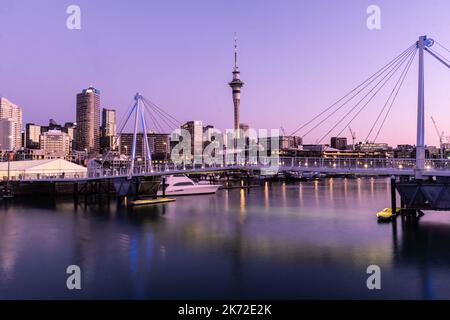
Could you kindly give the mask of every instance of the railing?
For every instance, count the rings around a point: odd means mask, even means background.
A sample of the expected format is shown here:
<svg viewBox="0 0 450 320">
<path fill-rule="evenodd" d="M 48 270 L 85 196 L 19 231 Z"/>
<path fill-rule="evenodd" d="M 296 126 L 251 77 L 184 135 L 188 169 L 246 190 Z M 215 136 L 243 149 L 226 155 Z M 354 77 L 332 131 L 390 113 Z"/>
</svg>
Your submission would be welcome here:
<svg viewBox="0 0 450 320">
<path fill-rule="evenodd" d="M 23 181 L 46 180 L 77 179 L 88 178 L 88 172 L 75 171 L 60 169 L 43 169 L 38 171 L 18 170 L 10 170 L 9 177 L 10 181 Z M 8 173 L 3 171 L 0 176 L 0 181 L 6 181 L 8 178 Z"/>
<path fill-rule="evenodd" d="M 384 172 L 404 173 L 409 174 L 415 167 L 415 159 L 383 158 L 336 158 L 292 157 L 282 157 L 278 158 L 261 158 L 256 161 L 241 161 L 237 164 L 209 163 L 184 163 L 178 164 L 170 163 L 153 165 L 152 171 L 148 170 L 147 166 L 141 165 L 135 165 L 133 175 L 155 174 L 168 172 L 201 171 L 238 168 L 247 169 L 258 169 L 269 168 L 279 170 L 317 171 L 342 173 L 355 171 L 371 173 Z M 29 173 L 24 170 L 20 171 L 12 171 L 10 179 L 23 181 L 32 180 L 55 180 L 117 177 L 129 175 L 129 167 L 122 165 L 110 168 L 89 168 L 88 173 L 73 172 L 62 170 L 45 170 Z M 426 159 L 425 164 L 425 172 L 430 171 L 450 172 L 450 159 Z M 7 177 L 3 176 L 3 181 Z"/>
</svg>

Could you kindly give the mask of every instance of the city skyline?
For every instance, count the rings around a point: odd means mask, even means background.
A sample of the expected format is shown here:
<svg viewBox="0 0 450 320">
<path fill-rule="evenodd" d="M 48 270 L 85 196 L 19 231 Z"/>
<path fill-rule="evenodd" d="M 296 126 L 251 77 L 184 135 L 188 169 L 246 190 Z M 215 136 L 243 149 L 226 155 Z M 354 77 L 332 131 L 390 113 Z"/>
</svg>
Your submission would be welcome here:
<svg viewBox="0 0 450 320">
<path fill-rule="evenodd" d="M 250 2 L 237 5 L 229 2 L 213 6 L 204 1 L 175 5 L 138 2 L 131 8 L 102 1 L 91 5 L 84 1 L 78 1 L 83 15 L 82 29 L 70 31 L 65 28 L 65 10 L 67 3 L 43 1 L 54 5 L 39 11 L 41 4 L 20 5 L 7 0 L 0 13 L 0 38 L 14 49 L 5 52 L 0 67 L 4 76 L 0 82 L 0 93 L 24 109 L 24 122 L 45 123 L 50 117 L 61 123 L 75 120 L 74 93 L 92 84 L 103 91 L 101 107 L 115 106 L 119 120 L 128 108 L 133 94 L 138 90 L 152 99 L 183 122 L 198 119 L 222 129 L 233 128 L 233 107 L 228 86 L 233 60 L 233 39 L 235 31 L 239 38 L 241 71 L 247 85 L 241 104 L 241 121 L 257 128 L 284 128 L 290 133 L 320 110 L 325 108 L 416 40 L 419 35 L 426 34 L 448 45 L 450 40 L 443 16 L 450 4 L 438 0 L 435 6 L 424 11 L 424 16 L 411 19 L 404 11 L 405 5 L 399 2 L 378 1 L 382 14 L 382 30 L 370 31 L 366 26 L 368 2 L 335 4 L 329 1 L 310 3 L 287 2 L 281 7 L 275 4 Z M 415 62 L 379 140 L 391 144 L 415 144 L 417 93 L 417 67 Z M 450 134 L 447 106 L 450 96 L 446 89 L 450 82 L 450 74 L 441 66 L 426 56 L 426 144 L 438 146 L 438 139 L 429 116 L 434 116 L 442 130 Z M 378 103 L 351 127 L 357 134 L 357 141 L 364 140 L 368 123 L 382 106 Z M 32 25 L 40 25 L 42 33 L 39 38 L 30 30 Z M 425 4 L 413 1 L 407 7 L 419 11 Z M 170 16 L 179 18 L 176 24 L 168 28 L 166 19 Z M 305 138 L 305 143 L 314 143 L 318 135 Z M 206 19 L 209 27 L 206 31 L 202 26 Z M 57 87 L 51 96 L 47 89 Z M 34 59 L 25 59 L 31 51 Z M 350 140 L 349 131 L 342 134 Z"/>
</svg>

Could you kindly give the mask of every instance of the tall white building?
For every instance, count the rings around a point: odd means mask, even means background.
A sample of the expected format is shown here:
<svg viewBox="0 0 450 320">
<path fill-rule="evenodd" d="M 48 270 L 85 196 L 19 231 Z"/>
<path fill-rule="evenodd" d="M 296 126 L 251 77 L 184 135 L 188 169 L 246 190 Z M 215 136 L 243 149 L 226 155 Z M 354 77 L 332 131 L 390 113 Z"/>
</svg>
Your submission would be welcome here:
<svg viewBox="0 0 450 320">
<path fill-rule="evenodd" d="M 0 134 L 1 140 L 3 140 L 0 146 L 0 150 L 19 150 L 22 145 L 22 109 L 18 106 L 12 103 L 7 99 L 3 97 L 0 97 L 0 119 L 2 123 L 0 126 Z M 9 121 L 9 124 L 5 123 Z"/>
<path fill-rule="evenodd" d="M 188 121 L 180 127 L 186 130 L 190 133 L 191 139 L 191 157 L 187 157 L 186 160 L 191 160 L 193 159 L 195 163 L 202 163 L 203 143 L 203 126 L 202 121 Z"/>
</svg>

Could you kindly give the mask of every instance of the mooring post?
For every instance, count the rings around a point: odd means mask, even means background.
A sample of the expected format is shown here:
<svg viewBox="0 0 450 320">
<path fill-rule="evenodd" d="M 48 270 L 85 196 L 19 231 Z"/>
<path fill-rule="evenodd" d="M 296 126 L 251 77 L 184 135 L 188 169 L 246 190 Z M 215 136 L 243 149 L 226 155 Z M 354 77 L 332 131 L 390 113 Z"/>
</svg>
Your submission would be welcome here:
<svg viewBox="0 0 450 320">
<path fill-rule="evenodd" d="M 247 175 L 247 187 L 250 188 L 250 176 L 248 172 Z"/>
<path fill-rule="evenodd" d="M 395 177 L 391 177 L 391 202 L 392 214 L 395 215 L 396 213 L 396 182 Z"/>
<path fill-rule="evenodd" d="M 166 186 L 166 178 L 164 177 L 162 177 L 162 197 L 165 198 L 166 194 L 165 196 Z"/>
<path fill-rule="evenodd" d="M 111 183 L 111 179 L 108 179 L 107 182 L 107 198 L 109 204 L 110 199 Z"/>
<path fill-rule="evenodd" d="M 135 191 L 134 200 L 137 200 L 138 199 L 139 191 L 140 182 L 138 177 L 136 177 L 135 184 Z"/>
</svg>

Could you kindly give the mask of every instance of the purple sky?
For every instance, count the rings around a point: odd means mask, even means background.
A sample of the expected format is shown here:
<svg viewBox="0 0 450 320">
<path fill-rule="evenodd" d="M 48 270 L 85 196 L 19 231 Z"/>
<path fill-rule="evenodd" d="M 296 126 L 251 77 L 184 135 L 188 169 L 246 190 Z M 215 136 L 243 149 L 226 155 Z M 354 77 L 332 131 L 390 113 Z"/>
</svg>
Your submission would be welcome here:
<svg viewBox="0 0 450 320">
<path fill-rule="evenodd" d="M 450 28 L 448 23 L 449 1 L 358 1 L 345 0 L 335 1 L 191 0 L 164 1 L 48 0 L 32 1 L 2 0 L 0 8 L 0 94 L 20 105 L 24 111 L 24 122 L 47 123 L 50 117 L 62 123 L 75 120 L 75 94 L 91 84 L 102 90 L 102 107 L 116 108 L 120 119 L 128 106 L 133 94 L 138 90 L 181 121 L 198 119 L 223 129 L 233 127 L 231 92 L 226 83 L 231 79 L 234 31 L 238 33 L 241 75 L 245 85 L 242 91 L 241 120 L 257 128 L 277 128 L 282 125 L 288 133 L 343 95 L 415 41 L 419 35 L 425 34 L 450 47 Z M 437 145 L 438 139 L 430 120 L 433 115 L 443 130 L 450 136 L 450 72 L 427 55 L 426 60 L 426 143 Z M 417 84 L 417 68 L 415 62 L 381 135 L 378 140 L 393 143 L 415 143 Z M 352 125 L 359 139 L 364 139 L 373 120 L 384 103 L 380 100 L 369 106 Z M 380 5 L 382 12 L 382 30 L 371 31 L 366 28 L 366 7 L 371 4 Z M 82 30 L 66 29 L 66 7 L 71 4 L 80 5 L 82 12 Z M 306 143 L 314 142 L 329 126 L 306 137 Z"/>
</svg>

